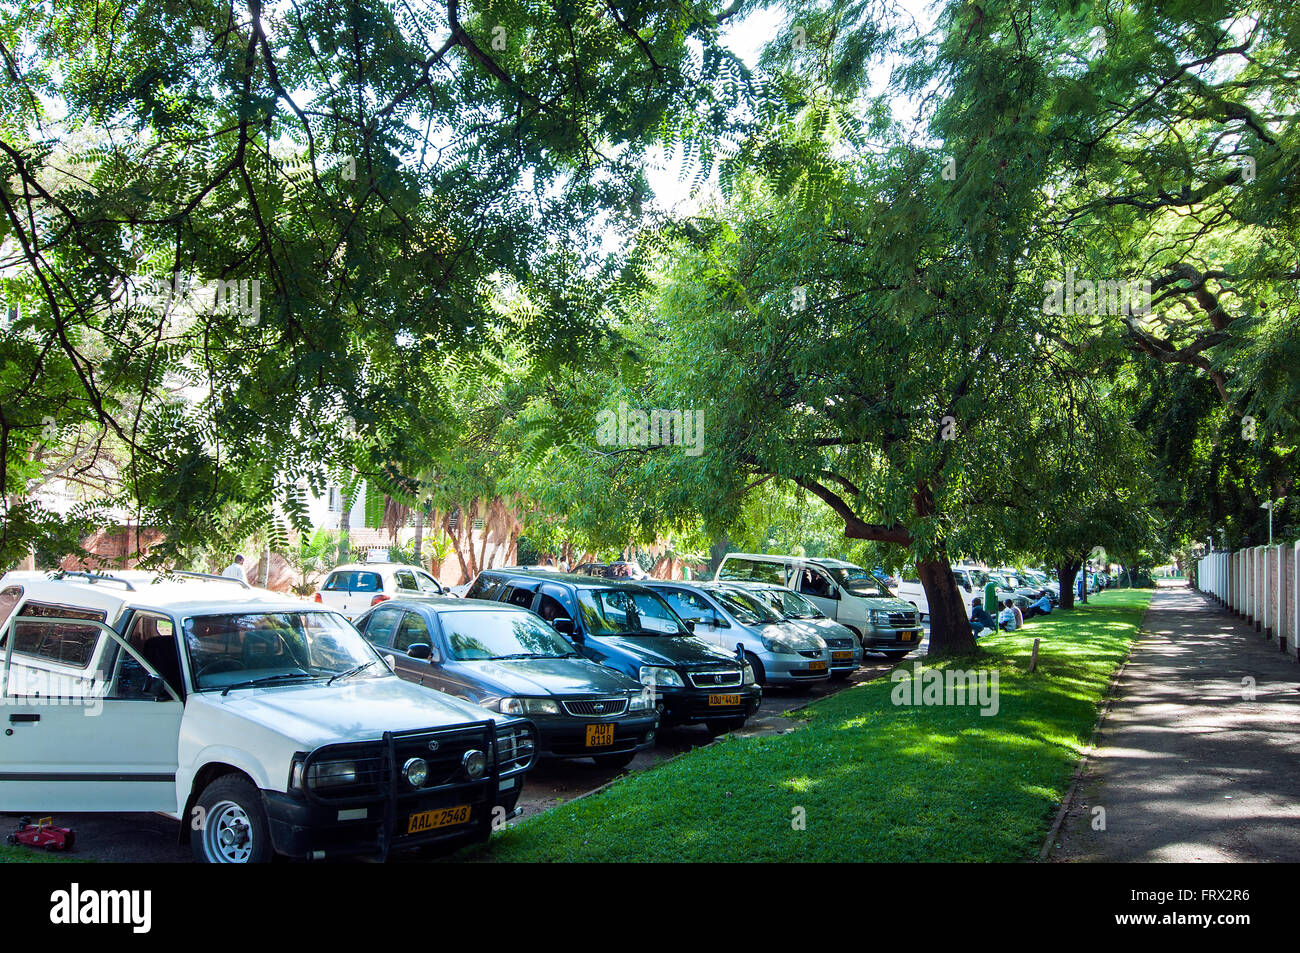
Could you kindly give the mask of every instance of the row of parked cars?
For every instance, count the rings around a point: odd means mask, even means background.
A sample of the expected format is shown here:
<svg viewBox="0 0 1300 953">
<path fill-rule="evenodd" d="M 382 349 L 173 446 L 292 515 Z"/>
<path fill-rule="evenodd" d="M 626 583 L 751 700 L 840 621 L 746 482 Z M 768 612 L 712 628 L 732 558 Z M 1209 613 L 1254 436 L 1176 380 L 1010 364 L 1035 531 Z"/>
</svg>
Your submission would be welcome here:
<svg viewBox="0 0 1300 953">
<path fill-rule="evenodd" d="M 625 765 L 667 725 L 700 725 L 717 734 L 742 725 L 758 708 L 764 686 L 847 678 L 862 661 L 864 650 L 905 653 L 921 640 L 920 615 L 884 589 L 863 588 L 845 574 L 845 588 L 830 590 L 799 561 L 732 553 L 713 582 L 665 582 L 530 569 L 487 570 L 457 599 L 419 567 L 373 563 L 337 567 L 310 602 L 252 588 L 241 580 L 190 573 L 11 572 L 0 579 L 0 646 L 6 726 L 0 745 L 0 812 L 156 811 L 175 817 L 197 860 L 238 864 L 284 856 L 313 859 L 424 847 L 444 850 L 487 837 L 499 822 L 513 815 L 526 774 L 538 757 L 588 758 L 616 767 Z"/>
</svg>

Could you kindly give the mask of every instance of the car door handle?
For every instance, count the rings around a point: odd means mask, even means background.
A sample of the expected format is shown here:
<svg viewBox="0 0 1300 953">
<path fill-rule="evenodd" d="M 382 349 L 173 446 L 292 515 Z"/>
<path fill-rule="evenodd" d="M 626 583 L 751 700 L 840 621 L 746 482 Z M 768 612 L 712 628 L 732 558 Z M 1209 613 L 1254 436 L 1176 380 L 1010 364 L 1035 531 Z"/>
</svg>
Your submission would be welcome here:
<svg viewBox="0 0 1300 953">
<path fill-rule="evenodd" d="M 39 722 L 41 715 L 32 713 L 16 713 L 9 716 L 10 723 L 35 722 Z"/>
</svg>

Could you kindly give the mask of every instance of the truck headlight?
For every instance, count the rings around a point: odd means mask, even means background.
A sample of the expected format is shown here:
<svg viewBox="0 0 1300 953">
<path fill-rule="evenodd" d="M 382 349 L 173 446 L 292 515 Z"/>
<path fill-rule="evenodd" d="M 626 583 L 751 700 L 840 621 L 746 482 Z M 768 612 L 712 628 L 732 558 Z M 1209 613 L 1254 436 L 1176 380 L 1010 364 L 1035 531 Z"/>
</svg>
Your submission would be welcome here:
<svg viewBox="0 0 1300 953">
<path fill-rule="evenodd" d="M 336 761 L 314 763 L 307 772 L 306 781 L 313 789 L 357 783 L 357 763 L 349 761 Z M 295 761 L 290 779 L 293 787 L 300 789 L 304 787 L 303 768 L 303 761 Z"/>
<path fill-rule="evenodd" d="M 406 761 L 402 770 L 403 775 L 413 788 L 421 788 L 427 779 L 428 771 L 427 762 L 420 758 L 411 758 Z"/>
<path fill-rule="evenodd" d="M 500 700 L 499 709 L 502 713 L 519 716 L 534 714 L 559 715 L 559 707 L 557 702 L 551 699 L 519 697 L 505 697 Z"/>
<path fill-rule="evenodd" d="M 680 675 L 672 668 L 657 666 L 642 666 L 639 670 L 639 680 L 643 686 L 653 686 L 684 687 L 684 683 Z"/>
<path fill-rule="evenodd" d="M 868 613 L 870 621 L 874 625 L 884 625 L 888 624 L 889 618 L 889 612 L 881 610 L 872 610 Z"/>
<path fill-rule="evenodd" d="M 742 683 L 747 686 L 755 684 L 755 675 L 753 667 L 747 662 L 743 665 L 743 676 Z"/>
</svg>

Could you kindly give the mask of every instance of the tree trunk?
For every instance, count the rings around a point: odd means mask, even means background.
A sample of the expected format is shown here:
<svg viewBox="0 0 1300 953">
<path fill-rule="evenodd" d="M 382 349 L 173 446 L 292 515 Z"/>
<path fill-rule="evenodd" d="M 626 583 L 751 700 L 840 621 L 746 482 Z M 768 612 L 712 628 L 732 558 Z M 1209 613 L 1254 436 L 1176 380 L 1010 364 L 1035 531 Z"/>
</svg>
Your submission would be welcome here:
<svg viewBox="0 0 1300 953">
<path fill-rule="evenodd" d="M 1059 608 L 1065 610 L 1073 608 L 1075 599 L 1075 580 L 1081 564 L 1077 561 L 1066 561 L 1059 564 L 1057 568 L 1058 576 L 1058 581 L 1060 585 L 1060 599 Z"/>
<path fill-rule="evenodd" d="M 928 657 L 971 655 L 978 651 L 969 620 L 969 614 L 947 558 L 921 561 L 916 566 L 929 604 L 930 630 Z"/>
<path fill-rule="evenodd" d="M 414 556 L 417 564 L 423 565 L 422 554 L 422 547 L 424 531 L 424 520 L 425 516 L 423 508 L 419 507 L 416 512 L 416 520 L 414 540 Z"/>
<path fill-rule="evenodd" d="M 269 545 L 265 545 L 262 550 L 257 570 L 257 580 L 256 585 L 261 588 L 266 588 L 269 580 L 269 571 L 271 552 Z"/>
</svg>

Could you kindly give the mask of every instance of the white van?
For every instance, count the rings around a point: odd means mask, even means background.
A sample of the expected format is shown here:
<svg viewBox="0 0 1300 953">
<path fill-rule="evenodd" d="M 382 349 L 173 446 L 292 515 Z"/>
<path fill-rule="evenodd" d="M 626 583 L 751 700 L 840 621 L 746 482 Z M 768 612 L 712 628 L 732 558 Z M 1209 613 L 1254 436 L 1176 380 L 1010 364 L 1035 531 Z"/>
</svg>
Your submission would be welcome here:
<svg viewBox="0 0 1300 953">
<path fill-rule="evenodd" d="M 240 863 L 270 860 L 275 854 L 312 859 L 357 853 L 385 858 L 391 849 L 429 845 L 448 848 L 488 837 L 496 820 L 513 810 L 534 755 L 535 728 L 528 723 L 407 682 L 394 675 L 380 655 L 340 614 L 308 602 L 250 588 L 240 580 L 177 581 L 174 577 L 15 572 L 0 577 L 0 720 L 0 811 L 19 813 L 82 812 L 159 812 L 180 820 L 179 832 L 201 862 Z"/>
<path fill-rule="evenodd" d="M 728 553 L 715 574 L 715 579 L 761 582 L 789 587 L 807 598 L 830 618 L 853 631 L 865 650 L 879 652 L 892 659 L 901 658 L 918 646 L 924 633 L 917 606 L 897 597 L 876 578 L 860 567 L 842 560 L 765 554 Z"/>
</svg>

